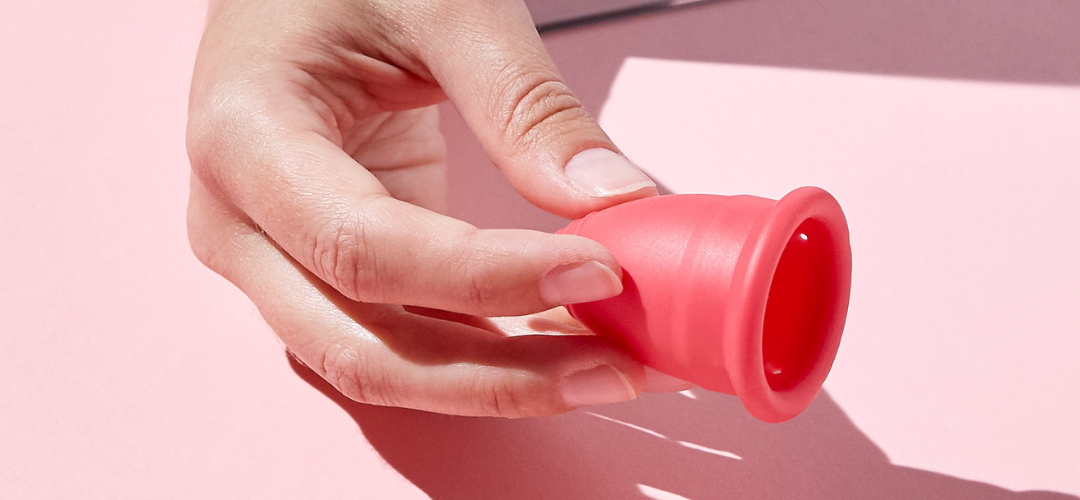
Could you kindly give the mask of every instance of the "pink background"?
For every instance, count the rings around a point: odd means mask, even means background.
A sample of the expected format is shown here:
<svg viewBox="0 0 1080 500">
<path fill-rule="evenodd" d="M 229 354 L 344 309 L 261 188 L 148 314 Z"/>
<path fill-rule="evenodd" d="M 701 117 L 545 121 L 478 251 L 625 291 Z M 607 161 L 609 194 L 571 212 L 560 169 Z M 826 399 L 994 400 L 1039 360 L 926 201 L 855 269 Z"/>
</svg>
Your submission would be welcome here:
<svg viewBox="0 0 1080 500">
<path fill-rule="evenodd" d="M 0 496 L 7 498 L 793 498 L 1073 498 L 1080 493 L 1080 388 L 1073 367 L 1080 352 L 1080 265 L 1075 256 L 1080 174 L 1080 3 L 1061 0 L 856 1 L 732 0 L 551 33 L 545 39 L 568 80 L 626 152 L 672 192 L 751 193 L 775 197 L 800 184 L 817 184 L 834 192 L 851 218 L 856 275 L 849 328 L 827 388 L 806 413 L 785 425 L 758 424 L 732 398 L 697 390 L 524 421 L 458 418 L 350 403 L 289 361 L 246 297 L 196 262 L 187 249 L 184 226 L 187 168 L 183 140 L 187 84 L 205 8 L 198 2 L 109 2 L 22 1 L 0 15 L 0 265 Z M 451 109 L 443 118 L 453 160 L 451 212 L 481 226 L 558 228 L 563 222 L 523 203 L 487 162 Z"/>
</svg>

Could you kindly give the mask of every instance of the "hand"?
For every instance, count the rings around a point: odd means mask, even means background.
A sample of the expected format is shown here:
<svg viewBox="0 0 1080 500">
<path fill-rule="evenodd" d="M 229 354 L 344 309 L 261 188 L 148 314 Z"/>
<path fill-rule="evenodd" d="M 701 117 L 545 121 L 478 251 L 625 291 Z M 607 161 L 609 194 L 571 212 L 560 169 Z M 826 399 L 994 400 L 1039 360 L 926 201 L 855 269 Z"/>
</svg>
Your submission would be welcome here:
<svg viewBox="0 0 1080 500">
<path fill-rule="evenodd" d="M 569 219 L 622 202 L 656 194 L 655 184 L 626 160 L 571 93 L 547 55 L 521 0 L 316 0 L 224 0 L 213 4 L 195 68 L 189 113 L 188 146 L 193 170 L 189 214 L 190 244 L 201 261 L 240 287 L 254 302 L 290 352 L 348 396 L 362 402 L 468 415 L 531 416 L 635 398 L 651 378 L 670 384 L 603 339 L 589 335 L 562 311 L 492 321 L 480 317 L 535 314 L 560 305 L 606 298 L 621 293 L 621 268 L 605 248 L 587 239 L 522 230 L 482 230 L 440 214 L 446 198 L 445 153 L 435 105 L 449 97 L 494 162 L 528 201 Z"/>
</svg>

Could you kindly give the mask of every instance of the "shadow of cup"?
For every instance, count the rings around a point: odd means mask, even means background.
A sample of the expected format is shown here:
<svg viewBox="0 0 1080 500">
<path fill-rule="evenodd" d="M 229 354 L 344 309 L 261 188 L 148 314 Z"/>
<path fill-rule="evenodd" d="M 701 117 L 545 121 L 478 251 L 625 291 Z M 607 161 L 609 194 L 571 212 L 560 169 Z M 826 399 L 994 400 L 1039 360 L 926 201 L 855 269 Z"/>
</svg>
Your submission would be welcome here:
<svg viewBox="0 0 1080 500">
<path fill-rule="evenodd" d="M 1068 499 L 1077 497 L 1051 492 L 1016 493 L 986 484 L 890 464 L 884 453 L 856 428 L 824 390 L 803 414 L 783 424 L 767 424 L 754 419 L 731 397 L 698 389 L 682 393 L 644 395 L 636 401 L 576 411 L 552 417 L 521 419 L 457 417 L 400 408 L 373 406 L 351 401 L 307 368 L 288 358 L 298 375 L 344 409 L 357 423 L 361 432 L 386 462 L 433 499 L 625 499 L 629 498 L 754 499 L 800 498 L 809 499 L 895 499 L 936 498 L 994 500 L 1015 499 Z"/>
</svg>

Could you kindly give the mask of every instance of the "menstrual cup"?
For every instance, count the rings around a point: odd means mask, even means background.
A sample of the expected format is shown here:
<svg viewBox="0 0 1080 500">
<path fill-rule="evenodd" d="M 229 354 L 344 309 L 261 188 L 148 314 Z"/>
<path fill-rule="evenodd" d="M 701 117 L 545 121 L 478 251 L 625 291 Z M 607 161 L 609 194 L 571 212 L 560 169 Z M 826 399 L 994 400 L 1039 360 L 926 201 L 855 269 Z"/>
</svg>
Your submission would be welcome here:
<svg viewBox="0 0 1080 500">
<path fill-rule="evenodd" d="M 766 422 L 784 422 L 802 412 L 818 393 L 830 369 L 839 346 L 850 295 L 851 257 L 847 224 L 841 208 L 831 195 L 819 188 L 803 186 L 777 201 L 753 196 L 669 195 L 633 201 L 590 214 L 559 231 L 592 239 L 609 248 L 623 268 L 623 293 L 610 299 L 567 306 L 572 315 L 596 333 L 617 341 L 646 365 L 709 390 L 737 395 L 752 415 Z"/>
</svg>

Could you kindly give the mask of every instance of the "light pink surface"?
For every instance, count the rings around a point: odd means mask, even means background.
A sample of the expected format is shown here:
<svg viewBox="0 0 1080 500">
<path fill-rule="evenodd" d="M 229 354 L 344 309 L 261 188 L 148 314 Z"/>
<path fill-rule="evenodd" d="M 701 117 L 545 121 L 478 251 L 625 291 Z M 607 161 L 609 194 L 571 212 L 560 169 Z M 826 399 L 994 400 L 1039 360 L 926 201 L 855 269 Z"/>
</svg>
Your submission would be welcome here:
<svg viewBox="0 0 1080 500">
<path fill-rule="evenodd" d="M 854 256 L 852 302 L 842 348 L 826 388 L 848 416 L 896 463 L 1019 489 L 1050 489 L 1080 493 L 1080 389 L 1074 367 L 1080 352 L 1080 262 L 1076 257 L 1080 203 L 1080 88 L 956 81 L 730 65 L 629 59 L 618 75 L 600 123 L 629 156 L 672 192 L 752 193 L 775 198 L 800 185 L 825 185 L 846 209 Z"/>
<path fill-rule="evenodd" d="M 1078 35 L 1073 24 L 1080 4 L 1045 0 L 1017 4 L 1000 0 L 896 3 L 829 0 L 811 13 L 789 0 L 724 2 L 554 34 L 548 38 L 552 53 L 589 108 L 598 112 L 626 55 L 707 61 L 699 65 L 636 60 L 624 67 L 602 119 L 622 146 L 672 190 L 773 194 L 802 183 L 821 184 L 837 194 L 851 217 L 856 260 L 851 328 L 826 391 L 805 414 L 787 424 L 769 426 L 752 420 L 733 398 L 703 392 L 658 396 L 553 418 L 518 421 L 455 418 L 347 403 L 289 362 L 247 298 L 191 258 L 184 233 L 187 164 L 182 143 L 187 84 L 204 12 L 202 2 L 54 1 L 9 4 L 0 18 L 0 265 L 0 498 L 677 498 L 1015 498 L 1006 488 L 1080 494 L 1075 383 L 1077 266 L 1072 254 L 1077 163 L 1075 133 Z M 480 225 L 558 228 L 562 222 L 526 206 L 487 163 L 454 114 L 445 115 L 453 162 L 451 211 Z M 981 80 L 1064 84 L 1056 88 L 759 69 L 716 62 Z M 1046 492 L 1024 498 L 1067 498 Z"/>
<path fill-rule="evenodd" d="M 184 224 L 188 168 L 183 142 L 187 89 L 205 9 L 199 2 L 24 2 L 5 6 L 0 17 L 0 55 L 5 75 L 0 81 L 0 260 L 4 271 L 0 283 L 0 497 L 9 499 L 112 498 L 354 498 L 361 489 L 369 498 L 425 498 L 417 488 L 383 464 L 347 416 L 293 374 L 273 336 L 243 294 L 200 266 L 187 248 Z"/>
</svg>

